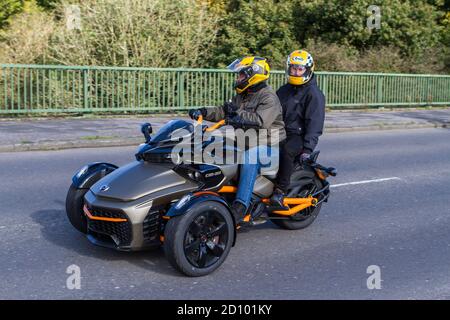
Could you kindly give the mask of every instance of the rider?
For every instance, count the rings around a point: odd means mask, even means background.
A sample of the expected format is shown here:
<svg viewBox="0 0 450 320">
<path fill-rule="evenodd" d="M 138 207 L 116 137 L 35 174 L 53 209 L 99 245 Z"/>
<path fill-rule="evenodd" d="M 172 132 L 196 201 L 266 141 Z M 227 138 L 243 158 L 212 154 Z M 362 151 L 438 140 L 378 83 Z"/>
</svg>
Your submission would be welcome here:
<svg viewBox="0 0 450 320">
<path fill-rule="evenodd" d="M 236 128 L 248 129 L 253 127 L 258 134 L 262 129 L 267 132 L 268 138 L 265 142 L 259 140 L 257 146 L 247 149 L 244 153 L 244 161 L 240 170 L 240 178 L 236 198 L 231 208 L 235 217 L 236 223 L 245 224 L 243 219 L 249 207 L 256 178 L 262 166 L 260 159 L 256 155 L 256 164 L 249 163 L 248 159 L 264 149 L 271 157 L 278 154 L 278 143 L 285 139 L 286 135 L 282 118 L 282 109 L 278 98 L 275 92 L 266 82 L 269 77 L 270 68 L 265 58 L 254 56 L 248 56 L 236 60 L 227 67 L 237 74 L 234 86 L 237 93 L 230 101 L 219 107 L 203 108 L 189 111 L 190 117 L 196 121 L 201 114 L 208 121 L 218 121 L 225 119 L 226 123 Z M 271 135 L 271 131 L 276 130 L 278 134 Z"/>
<path fill-rule="evenodd" d="M 325 108 L 325 98 L 322 92 L 317 85 L 316 78 L 314 71 L 314 62 L 311 54 L 303 50 L 295 50 L 287 57 L 286 68 L 286 73 L 287 83 L 278 89 L 277 94 L 283 107 L 283 117 L 286 127 L 287 139 L 281 144 L 280 157 L 280 168 L 278 172 L 276 183 L 276 187 L 271 200 L 273 204 L 283 207 L 283 198 L 290 183 L 290 177 L 294 168 L 295 157 L 299 157 L 300 163 L 308 159 L 316 146 L 324 128 Z"/>
</svg>

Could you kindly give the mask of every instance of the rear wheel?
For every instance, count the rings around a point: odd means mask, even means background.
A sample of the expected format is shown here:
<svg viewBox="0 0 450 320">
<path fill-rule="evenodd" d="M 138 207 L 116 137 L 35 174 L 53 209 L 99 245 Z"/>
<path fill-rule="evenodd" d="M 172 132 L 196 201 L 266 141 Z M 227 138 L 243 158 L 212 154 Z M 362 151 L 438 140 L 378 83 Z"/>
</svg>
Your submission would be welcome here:
<svg viewBox="0 0 450 320">
<path fill-rule="evenodd" d="M 280 227 L 285 229 L 294 230 L 302 229 L 307 227 L 315 220 L 319 213 L 321 208 L 321 203 L 318 205 L 309 207 L 286 219 L 276 219 L 270 220 L 275 224 Z M 317 191 L 323 188 L 323 184 L 321 180 L 315 176 L 312 177 L 303 171 L 297 171 L 292 174 L 291 182 L 298 181 L 303 181 L 303 183 L 298 187 L 289 190 L 286 197 L 305 198 L 311 195 Z M 270 217 L 280 218 L 284 216 L 271 213 Z"/>
<path fill-rule="evenodd" d="M 220 266 L 226 258 L 231 248 L 234 237 L 234 227 L 233 220 L 230 213 L 227 208 L 218 202 L 210 201 L 206 201 L 196 204 L 190 208 L 186 214 L 172 218 L 168 221 L 165 227 L 165 233 L 164 248 L 166 257 L 173 267 L 188 276 L 203 276 L 212 272 Z"/>
<path fill-rule="evenodd" d="M 66 210 L 67 216 L 72 225 L 79 231 L 85 234 L 87 233 L 87 220 L 83 212 L 84 196 L 88 189 L 78 189 L 72 184 L 70 187 L 66 197 Z"/>
</svg>

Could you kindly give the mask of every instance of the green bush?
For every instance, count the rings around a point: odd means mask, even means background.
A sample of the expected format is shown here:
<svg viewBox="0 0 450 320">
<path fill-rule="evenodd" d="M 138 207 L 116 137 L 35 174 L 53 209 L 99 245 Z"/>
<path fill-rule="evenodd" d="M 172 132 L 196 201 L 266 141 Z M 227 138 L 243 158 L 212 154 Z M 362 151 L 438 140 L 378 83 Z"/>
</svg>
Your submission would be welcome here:
<svg viewBox="0 0 450 320">
<path fill-rule="evenodd" d="M 50 36 L 54 33 L 55 23 L 51 14 L 41 11 L 35 6 L 30 6 L 27 10 L 17 15 L 11 21 L 8 28 L 4 30 L 0 30 L 0 62 L 9 63 L 25 63 L 29 64 L 46 62 L 46 55 L 48 48 Z"/>
<path fill-rule="evenodd" d="M 9 18 L 13 15 L 19 12 L 23 9 L 24 4 L 24 0 L 1 0 L 0 7 L 0 29 L 6 26 Z"/>
<path fill-rule="evenodd" d="M 81 12 L 81 30 L 68 30 L 63 19 L 52 36 L 48 56 L 49 61 L 53 63 L 83 65 L 140 66 L 171 67 L 196 67 L 205 65 L 208 58 L 209 50 L 217 32 L 216 20 L 204 4 L 195 0 L 174 0 L 170 1 L 160 0 L 85 0 L 79 1 L 64 2 L 57 8 L 62 16 L 67 5 L 77 4 Z"/>
<path fill-rule="evenodd" d="M 361 50 L 366 50 L 372 47 L 391 46 L 398 48 L 402 54 L 417 54 L 427 48 L 432 47 L 438 44 L 443 30 L 438 20 L 443 15 L 437 8 L 422 0 L 354 0 L 350 2 L 346 0 L 315 0 L 311 1 L 298 1 L 294 8 L 296 36 L 301 43 L 305 43 L 309 39 L 321 39 L 327 42 L 336 43 L 344 45 L 351 45 Z M 380 29 L 368 29 L 366 23 L 371 14 L 367 9 L 372 4 L 379 6 L 381 17 Z"/>
<path fill-rule="evenodd" d="M 257 55 L 269 58 L 271 67 L 278 69 L 284 68 L 284 64 L 287 53 L 299 47 L 299 43 L 295 39 L 293 29 L 292 3 L 288 1 L 258 0 L 233 0 L 228 2 L 226 9 L 227 13 L 220 23 L 221 27 L 215 45 L 212 65 L 219 67 L 224 67 L 238 57 L 245 55 Z"/>
</svg>

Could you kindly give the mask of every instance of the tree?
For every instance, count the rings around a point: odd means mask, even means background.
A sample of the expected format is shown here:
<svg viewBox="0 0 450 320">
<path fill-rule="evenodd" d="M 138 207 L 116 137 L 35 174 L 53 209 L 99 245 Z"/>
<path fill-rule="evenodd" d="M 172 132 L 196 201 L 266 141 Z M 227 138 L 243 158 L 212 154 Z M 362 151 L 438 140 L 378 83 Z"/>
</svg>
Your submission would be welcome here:
<svg viewBox="0 0 450 320">
<path fill-rule="evenodd" d="M 213 66 L 223 67 L 237 58 L 244 55 L 259 55 L 268 58 L 272 68 L 283 68 L 285 59 L 288 52 L 297 49 L 298 45 L 293 34 L 292 29 L 293 20 L 291 6 L 292 2 L 286 1 L 264 0 L 255 1 L 253 0 L 234 0 L 228 2 L 227 10 L 228 14 L 220 21 L 221 28 L 217 37 L 212 61 Z"/>
<path fill-rule="evenodd" d="M 36 0 L 37 4 L 43 8 L 46 9 L 53 9 L 58 6 L 61 1 L 59 0 Z"/>
<path fill-rule="evenodd" d="M 294 8 L 296 37 L 301 43 L 305 43 L 308 39 L 321 39 L 327 42 L 352 45 L 361 50 L 366 50 L 372 47 L 387 46 L 392 46 L 400 49 L 403 54 L 416 54 L 428 48 L 436 46 L 439 42 L 442 28 L 437 22 L 442 13 L 432 5 L 423 0 L 355 0 L 350 2 L 346 0 L 314 0 L 312 1 L 298 1 Z M 380 29 L 368 29 L 366 23 L 371 13 L 366 10 L 372 4 L 379 6 L 381 13 L 381 22 Z"/>
<path fill-rule="evenodd" d="M 24 4 L 24 0 L 1 0 L 0 7 L 0 29 L 1 29 L 5 27 L 7 23 L 9 18 L 16 13 L 20 12 L 23 8 Z"/>
</svg>

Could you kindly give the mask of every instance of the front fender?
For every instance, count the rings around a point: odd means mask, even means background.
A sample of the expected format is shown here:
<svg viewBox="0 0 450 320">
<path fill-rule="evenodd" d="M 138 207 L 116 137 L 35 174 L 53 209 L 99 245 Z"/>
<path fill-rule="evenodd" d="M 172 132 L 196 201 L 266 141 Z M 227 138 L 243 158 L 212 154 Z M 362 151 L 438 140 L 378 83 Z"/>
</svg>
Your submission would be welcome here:
<svg viewBox="0 0 450 320">
<path fill-rule="evenodd" d="M 92 163 L 85 166 L 78 171 L 72 178 L 72 182 L 74 186 L 78 189 L 89 189 L 92 185 L 105 176 L 118 168 L 116 165 L 108 163 L 96 162 L 97 163 Z"/>
</svg>

